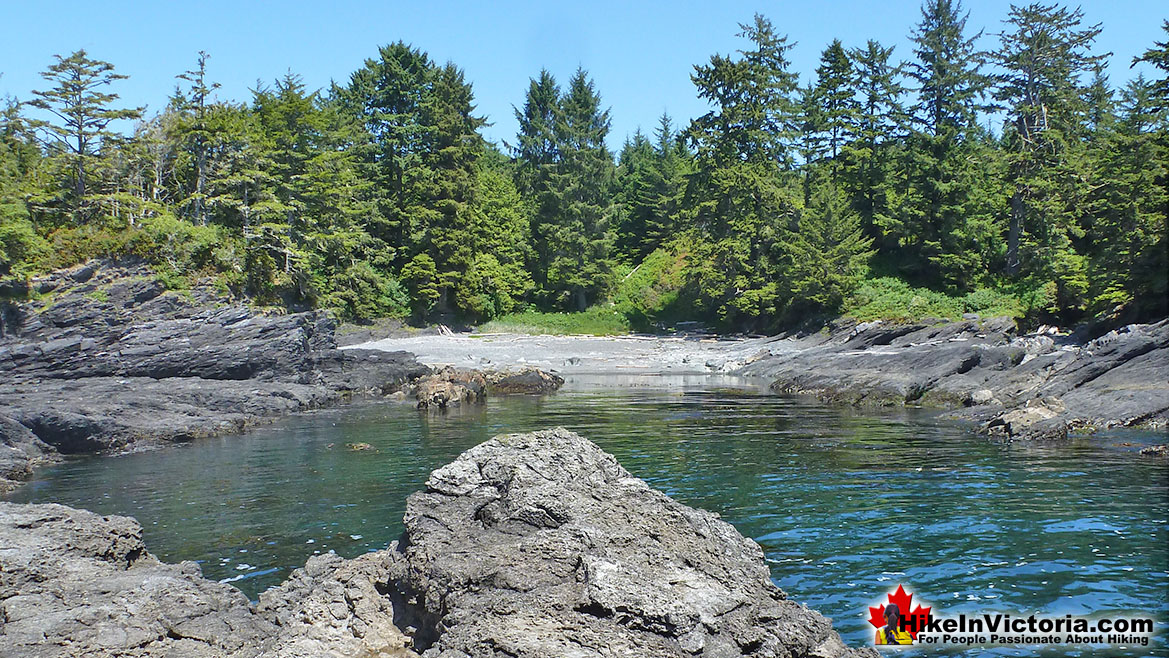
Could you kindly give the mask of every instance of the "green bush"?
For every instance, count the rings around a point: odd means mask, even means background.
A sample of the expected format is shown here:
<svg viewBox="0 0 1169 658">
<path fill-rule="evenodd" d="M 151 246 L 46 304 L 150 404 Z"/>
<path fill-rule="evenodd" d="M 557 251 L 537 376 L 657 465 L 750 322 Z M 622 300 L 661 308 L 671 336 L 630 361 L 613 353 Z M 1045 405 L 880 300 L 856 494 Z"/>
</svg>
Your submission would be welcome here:
<svg viewBox="0 0 1169 658">
<path fill-rule="evenodd" d="M 692 252 L 688 243 L 679 241 L 659 248 L 649 254 L 642 263 L 619 279 L 614 296 L 615 308 L 627 318 L 629 325 L 640 330 L 652 330 L 657 323 L 685 320 L 693 320 L 693 306 L 687 285 L 689 281 L 689 268 Z"/>
<path fill-rule="evenodd" d="M 485 333 L 511 333 L 568 335 L 572 334 L 595 335 L 614 335 L 625 334 L 630 331 L 630 324 L 624 315 L 611 305 L 598 305 L 579 313 L 540 312 L 533 310 L 503 315 L 479 327 Z"/>
<path fill-rule="evenodd" d="M 924 288 L 916 288 L 899 279 L 891 277 L 882 277 L 865 281 L 845 301 L 844 315 L 863 321 L 881 320 L 898 321 L 912 321 L 928 318 L 958 320 L 965 313 L 975 313 L 983 317 L 1009 316 L 1018 318 L 1027 314 L 1029 306 L 1016 293 L 986 289 L 979 289 L 962 296 L 954 296 Z"/>
</svg>

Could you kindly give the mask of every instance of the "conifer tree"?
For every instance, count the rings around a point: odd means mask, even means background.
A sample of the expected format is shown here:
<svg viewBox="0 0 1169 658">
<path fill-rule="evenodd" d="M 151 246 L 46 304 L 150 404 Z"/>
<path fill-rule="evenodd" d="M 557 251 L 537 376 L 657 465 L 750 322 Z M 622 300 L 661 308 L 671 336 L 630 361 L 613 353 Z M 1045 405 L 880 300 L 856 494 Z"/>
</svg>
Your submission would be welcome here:
<svg viewBox="0 0 1169 658">
<path fill-rule="evenodd" d="M 561 99 L 556 134 L 558 160 L 540 196 L 539 209 L 533 233 L 546 275 L 544 291 L 560 306 L 582 311 L 608 288 L 612 265 L 612 248 L 615 240 L 612 201 L 615 167 L 605 142 L 610 126 L 609 110 L 601 108 L 601 101 L 594 84 L 583 69 L 577 69 Z"/>
<path fill-rule="evenodd" d="M 1061 306 L 1072 307 L 1082 304 L 1087 285 L 1084 260 L 1072 244 L 1078 230 L 1076 221 L 1086 190 L 1084 183 L 1088 169 L 1085 147 L 1091 118 L 1081 77 L 1093 72 L 1103 56 L 1089 52 L 1101 26 L 1080 27 L 1083 12 L 1054 5 L 1033 4 L 1011 9 L 1007 23 L 1009 30 L 1000 35 L 1000 47 L 990 56 L 1004 71 L 996 77 L 995 99 L 1006 102 L 1010 120 L 1005 133 L 1009 160 L 1010 218 L 1007 236 L 1006 270 L 1009 275 L 1028 276 L 1055 283 Z"/>
<path fill-rule="evenodd" d="M 113 64 L 89 58 L 83 48 L 67 56 L 55 56 L 56 62 L 40 75 L 53 85 L 50 89 L 32 92 L 36 98 L 26 104 L 52 114 L 59 121 L 33 120 L 28 123 L 45 134 L 44 144 L 49 151 L 67 162 L 68 192 L 65 204 L 77 224 L 89 221 L 94 213 L 94 204 L 87 186 L 101 156 L 101 150 L 105 142 L 117 136 L 108 126 L 115 120 L 138 119 L 141 115 L 141 108 L 119 108 L 111 107 L 119 98 L 118 94 L 102 91 L 105 87 L 128 76 L 115 73 Z"/>
<path fill-rule="evenodd" d="M 857 213 L 851 208 L 846 197 L 834 185 L 830 176 L 821 176 L 813 185 L 812 201 L 800 212 L 796 227 L 778 247 L 783 265 L 784 297 L 789 301 L 785 311 L 790 319 L 798 321 L 805 312 L 821 313 L 838 311 L 847 295 L 855 289 L 867 271 L 872 240 L 864 236 Z"/>
<path fill-rule="evenodd" d="M 685 197 L 697 229 L 703 234 L 699 268 L 694 274 L 702 308 L 730 325 L 774 316 L 781 304 L 778 265 L 774 258 L 774 247 L 789 227 L 800 201 L 784 178 L 792 163 L 799 113 L 795 96 L 799 83 L 786 54 L 792 47 L 764 16 L 756 15 L 752 25 L 741 25 L 743 35 L 755 48 L 741 52 L 737 59 L 715 54 L 708 65 L 696 66 L 692 79 L 700 96 L 716 108 L 693 121 L 687 134 L 695 148 L 696 172 L 691 178 Z"/>
<path fill-rule="evenodd" d="M 208 102 L 210 93 L 219 88 L 220 84 L 206 81 L 206 63 L 209 56 L 205 51 L 199 51 L 196 68 L 178 75 L 177 78 L 187 81 L 190 86 L 187 92 L 177 90 L 171 106 L 186 120 L 184 135 L 194 162 L 193 172 L 194 178 L 191 195 L 183 202 L 189 207 L 191 216 L 201 225 L 207 225 L 206 190 L 211 146 L 214 136 L 209 134 L 208 115 Z"/>
<path fill-rule="evenodd" d="M 984 252 L 993 240 L 994 230 L 972 195 L 977 146 L 982 134 L 977 120 L 988 81 L 981 71 L 982 60 L 974 45 L 980 33 L 966 36 L 967 15 L 958 0 L 927 0 L 922 10 L 923 18 L 911 36 L 916 59 L 908 64 L 907 73 L 917 85 L 917 101 L 912 110 L 913 128 L 905 150 L 906 194 L 897 214 L 885 220 L 881 228 L 900 245 L 898 257 L 903 273 L 916 281 L 957 290 L 969 289 L 984 272 Z"/>
<path fill-rule="evenodd" d="M 894 183 L 900 172 L 895 165 L 902 157 L 898 151 L 907 131 L 907 115 L 902 102 L 905 91 L 901 81 L 903 74 L 901 66 L 891 62 L 894 47 L 886 47 L 870 39 L 864 49 L 854 49 L 849 53 L 854 65 L 854 83 L 859 95 L 852 140 L 845 145 L 841 176 L 841 186 L 849 196 L 853 207 L 858 213 L 866 235 L 877 241 L 882 235 L 876 227 L 889 224 L 897 203 L 897 195 Z"/>
</svg>

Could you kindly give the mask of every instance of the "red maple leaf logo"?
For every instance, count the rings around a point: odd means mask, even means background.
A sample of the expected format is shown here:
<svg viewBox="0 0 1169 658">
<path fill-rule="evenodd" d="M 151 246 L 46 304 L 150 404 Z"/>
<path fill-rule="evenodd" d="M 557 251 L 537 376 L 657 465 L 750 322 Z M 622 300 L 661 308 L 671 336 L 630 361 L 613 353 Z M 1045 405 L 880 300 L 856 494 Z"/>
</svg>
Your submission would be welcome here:
<svg viewBox="0 0 1169 658">
<path fill-rule="evenodd" d="M 899 628 L 908 632 L 912 638 L 916 641 L 919 631 L 924 629 L 930 618 L 931 607 L 923 607 L 919 605 L 912 612 L 908 614 L 912 601 L 913 595 L 905 591 L 900 583 L 895 593 L 887 595 L 889 603 L 896 605 L 901 614 Z M 886 623 L 884 616 L 885 604 L 875 607 L 869 606 L 870 616 L 869 623 L 877 628 L 885 627 Z"/>
</svg>

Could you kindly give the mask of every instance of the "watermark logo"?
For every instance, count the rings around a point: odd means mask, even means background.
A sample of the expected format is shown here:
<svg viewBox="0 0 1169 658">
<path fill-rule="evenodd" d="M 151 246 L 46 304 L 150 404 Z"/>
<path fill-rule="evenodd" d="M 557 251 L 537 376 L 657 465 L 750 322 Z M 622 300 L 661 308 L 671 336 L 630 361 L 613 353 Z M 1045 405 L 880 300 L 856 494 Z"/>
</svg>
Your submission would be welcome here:
<svg viewBox="0 0 1169 658">
<path fill-rule="evenodd" d="M 1100 616 L 1096 615 L 1031 615 L 994 611 L 945 615 L 931 606 L 922 605 L 923 601 L 914 602 L 914 594 L 899 584 L 896 590 L 887 594 L 887 600 L 869 608 L 868 622 L 875 628 L 874 644 L 883 647 L 895 645 L 946 645 L 967 647 L 1002 645 L 1104 645 L 1128 647 L 1147 647 L 1153 639 L 1156 623 L 1153 618 L 1137 615 Z"/>
<path fill-rule="evenodd" d="M 876 628 L 875 645 L 901 645 L 912 644 L 917 640 L 920 630 L 926 627 L 931 616 L 931 607 L 918 606 L 911 612 L 913 594 L 908 592 L 899 584 L 896 591 L 887 595 L 888 602 L 868 607 L 870 615 L 868 622 Z"/>
</svg>

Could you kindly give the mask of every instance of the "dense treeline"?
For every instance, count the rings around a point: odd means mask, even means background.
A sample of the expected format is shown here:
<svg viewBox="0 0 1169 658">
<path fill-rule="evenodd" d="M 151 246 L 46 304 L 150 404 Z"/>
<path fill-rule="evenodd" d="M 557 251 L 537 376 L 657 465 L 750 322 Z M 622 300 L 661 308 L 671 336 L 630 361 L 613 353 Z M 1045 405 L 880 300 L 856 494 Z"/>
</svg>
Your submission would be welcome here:
<svg viewBox="0 0 1169 658">
<path fill-rule="evenodd" d="M 1012 8 L 1000 35 L 979 39 L 957 0 L 926 0 L 907 61 L 875 40 L 851 49 L 835 40 L 824 49 L 813 79 L 802 82 L 789 64 L 790 41 L 761 15 L 742 27 L 743 50 L 696 66 L 691 79 L 712 110 L 682 127 L 665 114 L 652 134 L 630 136 L 616 157 L 606 148 L 610 116 L 589 73 L 579 69 L 562 85 L 546 70 L 534 77 L 516 111 L 520 134 L 503 150 L 483 139 L 470 83 L 455 64 L 440 64 L 403 42 L 383 47 L 343 84 L 312 92 L 290 73 L 241 104 L 216 99 L 205 53 L 182 75 L 166 109 L 150 117 L 118 103 L 115 68 L 80 51 L 58 58 L 43 74 L 45 85 L 22 104 L 11 100 L 0 119 L 0 276 L 24 276 L 98 255 L 136 255 L 150 260 L 173 287 L 210 276 L 223 290 L 268 303 L 331 308 L 348 317 L 454 314 L 473 322 L 528 308 L 576 310 L 611 301 L 636 324 L 683 318 L 717 321 L 728 327 L 767 327 L 840 311 L 866 280 L 917 286 L 951 296 L 1009 295 L 1023 312 L 1070 322 L 1100 312 L 1141 319 L 1167 314 L 1169 179 L 1169 37 L 1140 58 L 1160 70 L 1155 81 L 1139 76 L 1115 91 L 1092 44 L 1102 28 L 1083 24 L 1080 11 L 1043 3 Z M 111 123 L 136 120 L 132 135 L 113 132 Z"/>
</svg>

